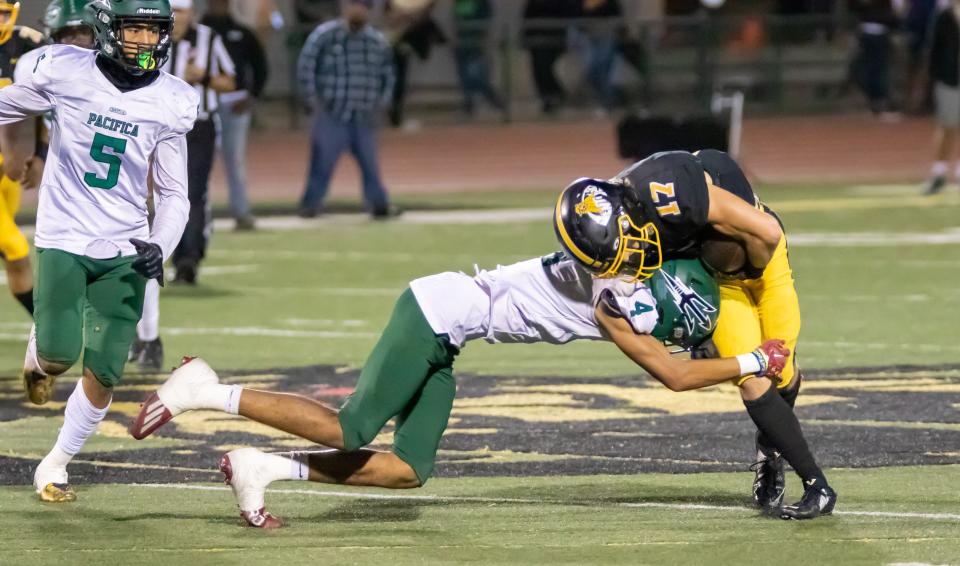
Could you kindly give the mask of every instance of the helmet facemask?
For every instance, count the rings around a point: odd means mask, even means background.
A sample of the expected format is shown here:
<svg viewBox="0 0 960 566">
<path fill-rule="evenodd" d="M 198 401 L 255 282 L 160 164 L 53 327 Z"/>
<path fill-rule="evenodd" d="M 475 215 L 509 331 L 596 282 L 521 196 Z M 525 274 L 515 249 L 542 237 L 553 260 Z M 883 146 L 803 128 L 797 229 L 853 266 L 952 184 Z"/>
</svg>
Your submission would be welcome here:
<svg viewBox="0 0 960 566">
<path fill-rule="evenodd" d="M 637 227 L 626 213 L 621 213 L 616 220 L 619 233 L 616 255 L 607 270 L 596 276 L 600 278 L 609 278 L 620 277 L 632 282 L 645 280 L 651 277 L 662 265 L 661 249 L 658 229 L 651 221 L 641 227 Z"/>
<path fill-rule="evenodd" d="M 6 14 L 6 20 L 0 26 L 0 44 L 6 43 L 12 36 L 19 12 L 20 2 L 12 2 L 0 1 L 0 14 Z"/>
<path fill-rule="evenodd" d="M 120 16 L 101 9 L 96 12 L 96 31 L 98 47 L 103 54 L 118 63 L 131 74 L 138 75 L 159 69 L 167 59 L 171 43 L 172 17 L 154 16 Z M 146 26 L 155 30 L 157 37 L 156 43 L 142 43 L 124 39 L 125 27 Z M 96 6 L 97 2 L 90 5 Z"/>
<path fill-rule="evenodd" d="M 127 68 L 138 74 L 156 70 L 165 62 L 170 44 L 170 34 L 172 27 L 172 21 L 168 19 L 146 18 L 116 18 L 114 29 L 119 41 L 118 45 L 121 51 L 122 61 Z M 126 27 L 145 26 L 155 29 L 157 37 L 156 43 L 142 43 L 125 40 Z"/>
</svg>

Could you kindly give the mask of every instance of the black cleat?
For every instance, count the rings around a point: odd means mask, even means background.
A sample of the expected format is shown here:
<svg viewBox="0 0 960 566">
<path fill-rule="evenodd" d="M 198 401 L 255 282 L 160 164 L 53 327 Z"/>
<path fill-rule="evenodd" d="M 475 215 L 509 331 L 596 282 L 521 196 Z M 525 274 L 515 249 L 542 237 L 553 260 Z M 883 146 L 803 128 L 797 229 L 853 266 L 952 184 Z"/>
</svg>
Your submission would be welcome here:
<svg viewBox="0 0 960 566">
<path fill-rule="evenodd" d="M 787 520 L 799 520 L 812 519 L 822 515 L 828 515 L 832 513 L 837 500 L 837 494 L 829 485 L 818 486 L 807 486 L 801 500 L 795 504 L 783 506 L 780 511 L 780 518 Z"/>
<path fill-rule="evenodd" d="M 946 184 L 947 180 L 944 176 L 936 176 L 931 178 L 925 183 L 923 195 L 930 196 L 938 194 Z"/>
<path fill-rule="evenodd" d="M 785 492 L 785 484 L 784 461 L 779 452 L 760 443 L 758 432 L 757 451 L 757 461 L 749 468 L 756 473 L 752 489 L 753 502 L 756 506 L 767 511 L 778 511 L 782 505 Z"/>
<path fill-rule="evenodd" d="M 159 337 L 155 340 L 144 343 L 144 348 L 138 360 L 139 364 L 145 369 L 156 371 L 161 371 L 163 368 L 163 360 L 164 356 L 162 343 Z"/>
<path fill-rule="evenodd" d="M 197 279 L 197 264 L 190 262 L 186 262 L 176 265 L 176 273 L 173 282 L 177 284 L 196 285 Z"/>
<path fill-rule="evenodd" d="M 146 342 L 143 341 L 138 338 L 136 338 L 131 345 L 128 354 L 127 362 L 138 362 L 144 350 Z"/>
</svg>

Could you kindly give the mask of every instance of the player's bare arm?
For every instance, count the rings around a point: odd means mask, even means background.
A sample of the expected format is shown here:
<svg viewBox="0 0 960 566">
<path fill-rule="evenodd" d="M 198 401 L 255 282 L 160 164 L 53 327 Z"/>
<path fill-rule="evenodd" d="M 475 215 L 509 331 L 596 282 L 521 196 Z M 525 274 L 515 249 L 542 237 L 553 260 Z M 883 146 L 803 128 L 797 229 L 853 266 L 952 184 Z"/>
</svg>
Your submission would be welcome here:
<svg viewBox="0 0 960 566">
<path fill-rule="evenodd" d="M 707 176 L 709 199 L 708 222 L 720 233 L 740 241 L 745 247 L 750 265 L 761 270 L 769 263 L 783 234 L 781 229 L 775 218 L 756 208 L 752 207 L 734 195 L 712 184 Z"/>
<path fill-rule="evenodd" d="M 742 368 L 737 358 L 725 358 L 698 360 L 692 360 L 675 357 L 655 338 L 649 335 L 637 334 L 626 320 L 621 317 L 610 315 L 602 303 L 596 307 L 595 318 L 607 336 L 629 358 L 672 391 L 687 391 L 719 384 L 742 376 Z M 766 371 L 772 378 L 778 375 L 789 352 L 781 346 L 770 350 L 774 352 Z"/>
</svg>

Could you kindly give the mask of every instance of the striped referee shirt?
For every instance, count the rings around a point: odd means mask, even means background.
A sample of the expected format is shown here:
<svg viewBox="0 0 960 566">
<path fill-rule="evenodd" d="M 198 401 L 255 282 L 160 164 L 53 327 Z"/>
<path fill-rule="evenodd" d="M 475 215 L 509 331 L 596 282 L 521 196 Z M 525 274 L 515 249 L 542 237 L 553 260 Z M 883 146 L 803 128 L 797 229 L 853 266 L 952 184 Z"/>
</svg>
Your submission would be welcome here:
<svg viewBox="0 0 960 566">
<path fill-rule="evenodd" d="M 218 94 L 206 85 L 211 77 L 219 75 L 236 75 L 235 67 L 219 35 L 206 25 L 195 24 L 186 33 L 171 49 L 171 55 L 162 69 L 184 80 L 189 62 L 204 70 L 208 80 L 192 85 L 201 99 L 197 120 L 208 120 L 218 107 Z"/>
<path fill-rule="evenodd" d="M 395 78 L 391 48 L 382 34 L 369 25 L 353 33 L 343 19 L 337 19 L 320 25 L 309 36 L 299 57 L 297 71 L 300 92 L 305 102 L 312 107 L 319 107 L 343 122 L 358 121 L 373 121 L 378 110 L 387 102 L 392 91 Z"/>
</svg>

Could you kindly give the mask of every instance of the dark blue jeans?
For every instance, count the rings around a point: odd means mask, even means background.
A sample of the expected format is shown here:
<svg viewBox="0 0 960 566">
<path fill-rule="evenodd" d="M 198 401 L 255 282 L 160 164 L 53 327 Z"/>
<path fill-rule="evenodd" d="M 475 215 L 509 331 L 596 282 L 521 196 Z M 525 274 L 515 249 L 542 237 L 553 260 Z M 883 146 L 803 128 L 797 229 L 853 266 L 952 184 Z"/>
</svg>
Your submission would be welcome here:
<svg viewBox="0 0 960 566">
<path fill-rule="evenodd" d="M 889 34 L 871 34 L 861 33 L 859 39 L 859 49 L 852 65 L 852 73 L 855 81 L 870 101 L 871 109 L 875 111 L 884 110 L 889 98 L 889 73 L 891 53 L 891 40 Z"/>
<path fill-rule="evenodd" d="M 468 113 L 473 113 L 475 106 L 475 97 L 479 95 L 485 98 L 490 105 L 499 110 L 504 109 L 504 104 L 501 98 L 493 89 L 490 83 L 488 61 L 483 49 L 472 47 L 459 47 L 454 51 L 457 71 L 463 96 L 463 110 Z"/>
<path fill-rule="evenodd" d="M 388 203 L 388 196 L 381 181 L 377 153 L 376 128 L 374 124 L 361 121 L 343 122 L 321 111 L 314 119 L 311 131 L 310 163 L 307 183 L 301 202 L 301 208 L 308 211 L 317 211 L 321 206 L 329 188 L 329 184 L 336 165 L 343 151 L 348 148 L 354 156 L 362 173 L 364 200 L 371 211 L 387 209 Z"/>
</svg>

